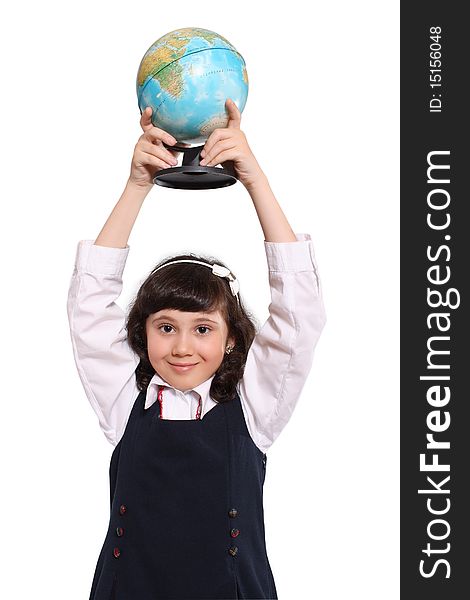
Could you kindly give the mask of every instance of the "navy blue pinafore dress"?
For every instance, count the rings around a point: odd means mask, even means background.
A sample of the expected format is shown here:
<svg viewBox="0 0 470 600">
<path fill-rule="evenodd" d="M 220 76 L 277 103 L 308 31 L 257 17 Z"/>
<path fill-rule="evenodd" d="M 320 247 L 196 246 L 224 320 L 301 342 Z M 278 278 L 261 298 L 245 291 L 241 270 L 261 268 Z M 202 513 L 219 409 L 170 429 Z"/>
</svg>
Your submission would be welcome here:
<svg viewBox="0 0 470 600">
<path fill-rule="evenodd" d="M 238 394 L 230 401 L 217 404 L 202 419 L 178 420 L 160 418 L 159 402 L 144 410 L 146 391 L 142 390 L 135 401 L 123 436 L 114 449 L 109 467 L 111 504 L 109 527 L 96 566 L 89 600 L 186 600 L 277 599 L 277 593 L 266 550 L 263 503 L 263 490 L 267 457 L 257 447 L 249 435 Z"/>
</svg>

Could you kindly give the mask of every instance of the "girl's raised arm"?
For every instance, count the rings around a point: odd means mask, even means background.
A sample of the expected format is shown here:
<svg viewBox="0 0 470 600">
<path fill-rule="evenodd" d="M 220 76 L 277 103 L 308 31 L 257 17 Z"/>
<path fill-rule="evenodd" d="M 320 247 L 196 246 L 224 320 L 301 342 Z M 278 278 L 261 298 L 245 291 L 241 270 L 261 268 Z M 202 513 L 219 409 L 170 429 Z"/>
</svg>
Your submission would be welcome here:
<svg viewBox="0 0 470 600">
<path fill-rule="evenodd" d="M 124 311 L 116 302 L 122 290 L 122 276 L 129 250 L 127 243 L 133 226 L 145 198 L 153 185 L 153 173 L 176 162 L 175 155 L 163 147 L 162 140 L 172 144 L 176 141 L 167 133 L 152 126 L 150 122 L 150 112 L 145 110 L 140 121 L 144 132 L 135 146 L 130 175 L 124 191 L 95 241 L 91 240 L 82 240 L 78 243 L 75 265 L 68 292 L 67 309 L 73 352 L 78 372 L 87 397 L 98 418 L 101 429 L 110 443 L 116 444 L 122 435 L 132 406 L 138 393 L 136 385 L 135 371 L 139 360 L 128 345 Z"/>
<path fill-rule="evenodd" d="M 296 405 L 312 365 L 314 350 L 326 321 L 321 288 L 311 237 L 308 233 L 294 233 L 272 191 L 268 179 L 260 167 L 248 144 L 246 137 L 240 127 L 241 115 L 235 103 L 229 99 L 225 104 L 229 117 L 227 128 L 215 130 L 209 137 L 201 154 L 203 158 L 201 164 L 212 166 L 232 160 L 238 178 L 245 187 L 250 195 L 264 234 L 272 302 L 269 306 L 269 317 L 255 338 L 250 348 L 239 390 L 249 432 L 260 450 L 265 453 L 288 422 Z"/>
<path fill-rule="evenodd" d="M 266 242 L 296 242 L 296 237 L 273 193 L 266 177 L 249 146 L 246 136 L 240 127 L 241 121 L 241 114 L 236 104 L 229 97 L 225 104 L 228 115 L 228 123 L 226 128 L 219 128 L 213 131 L 208 138 L 200 155 L 202 159 L 200 165 L 215 166 L 227 161 L 233 161 L 234 167 L 237 177 L 250 194 L 264 234 Z"/>
<path fill-rule="evenodd" d="M 156 171 L 177 165 L 177 152 L 173 152 L 166 149 L 162 142 L 172 145 L 176 143 L 176 139 L 166 132 L 153 126 L 151 122 L 152 109 L 148 107 L 142 114 L 140 123 L 144 132 L 139 139 L 135 147 L 131 165 L 130 175 L 122 195 L 115 206 L 95 241 L 96 245 L 118 248 L 125 248 L 134 224 L 146 197 L 153 186 L 153 175 Z"/>
</svg>

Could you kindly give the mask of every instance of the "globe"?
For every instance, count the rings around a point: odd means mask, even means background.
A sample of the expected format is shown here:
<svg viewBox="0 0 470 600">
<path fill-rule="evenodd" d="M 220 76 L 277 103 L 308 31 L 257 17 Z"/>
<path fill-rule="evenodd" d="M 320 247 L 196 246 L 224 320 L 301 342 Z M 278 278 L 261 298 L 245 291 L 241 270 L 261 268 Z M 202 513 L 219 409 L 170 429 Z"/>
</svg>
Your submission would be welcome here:
<svg viewBox="0 0 470 600">
<path fill-rule="evenodd" d="M 248 77 L 244 59 L 229 41 L 215 32 L 199 28 L 183 28 L 168 33 L 153 43 L 142 58 L 138 71 L 136 85 L 139 108 L 142 113 L 148 105 L 152 108 L 152 123 L 175 137 L 179 142 L 191 145 L 204 143 L 211 133 L 217 128 L 228 126 L 228 116 L 225 109 L 226 98 L 232 98 L 241 113 L 245 106 L 248 93 Z"/>
</svg>

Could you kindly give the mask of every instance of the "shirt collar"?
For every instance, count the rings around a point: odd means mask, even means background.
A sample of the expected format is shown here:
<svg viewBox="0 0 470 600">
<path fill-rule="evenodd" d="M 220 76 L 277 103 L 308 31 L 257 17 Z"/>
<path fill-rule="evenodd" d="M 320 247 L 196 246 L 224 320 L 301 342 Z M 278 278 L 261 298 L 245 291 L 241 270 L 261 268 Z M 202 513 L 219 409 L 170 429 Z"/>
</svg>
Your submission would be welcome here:
<svg viewBox="0 0 470 600">
<path fill-rule="evenodd" d="M 158 386 L 161 386 L 174 389 L 176 389 L 168 383 L 156 373 L 155 373 L 148 386 L 146 394 L 146 400 L 144 406 L 144 410 L 152 406 L 157 399 L 158 393 Z M 216 375 L 214 375 L 197 386 L 188 390 L 184 390 L 184 393 L 191 391 L 196 392 L 201 398 L 202 406 L 204 406 L 205 401 L 208 396 L 212 381 Z"/>
</svg>

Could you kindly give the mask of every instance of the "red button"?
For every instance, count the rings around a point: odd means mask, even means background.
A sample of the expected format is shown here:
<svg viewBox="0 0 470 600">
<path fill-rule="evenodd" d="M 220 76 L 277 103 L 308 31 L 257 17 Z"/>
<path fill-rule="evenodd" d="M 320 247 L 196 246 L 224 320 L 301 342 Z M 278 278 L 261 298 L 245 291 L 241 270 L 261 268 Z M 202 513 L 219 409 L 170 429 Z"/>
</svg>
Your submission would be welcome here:
<svg viewBox="0 0 470 600">
<path fill-rule="evenodd" d="M 118 558 L 119 557 L 121 553 L 119 548 L 117 547 L 115 547 L 113 551 L 114 557 Z"/>
<path fill-rule="evenodd" d="M 125 505 L 121 505 L 119 509 L 120 514 L 123 515 L 124 515 L 127 509 Z"/>
<path fill-rule="evenodd" d="M 239 529 L 232 529 L 230 533 L 230 534 L 232 538 L 236 538 L 239 534 L 240 533 Z"/>
<path fill-rule="evenodd" d="M 121 537 L 122 536 L 124 531 L 122 527 L 118 527 L 117 526 L 116 531 L 117 536 Z"/>
</svg>

